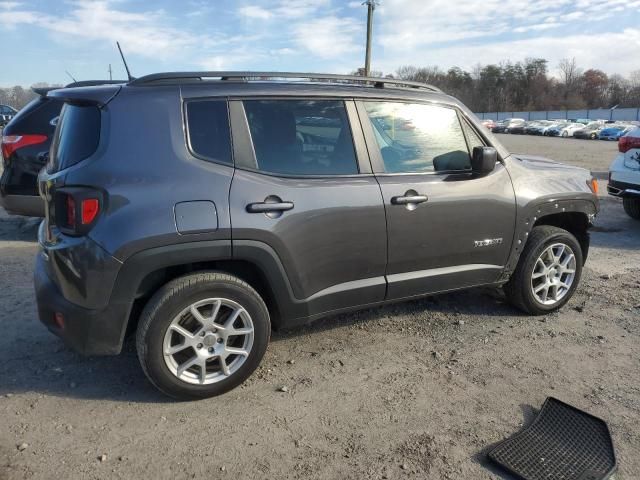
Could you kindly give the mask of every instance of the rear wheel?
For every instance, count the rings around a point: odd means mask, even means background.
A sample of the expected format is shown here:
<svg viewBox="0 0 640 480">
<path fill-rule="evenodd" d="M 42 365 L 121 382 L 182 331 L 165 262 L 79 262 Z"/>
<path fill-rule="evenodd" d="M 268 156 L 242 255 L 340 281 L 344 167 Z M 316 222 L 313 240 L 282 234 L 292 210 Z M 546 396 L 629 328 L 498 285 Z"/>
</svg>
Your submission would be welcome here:
<svg viewBox="0 0 640 480">
<path fill-rule="evenodd" d="M 513 305 L 526 312 L 533 315 L 541 315 L 558 309 L 567 303 L 575 291 L 580 279 L 583 261 L 581 248 L 575 237 L 570 233 L 560 228 L 549 226 L 539 226 L 534 228 L 530 234 L 515 271 L 509 281 L 504 287 L 505 294 Z"/>
<path fill-rule="evenodd" d="M 634 198 L 623 198 L 623 207 L 625 211 L 630 217 L 640 221 L 640 199 Z"/>
<path fill-rule="evenodd" d="M 165 394 L 178 399 L 201 399 L 221 394 L 237 386 L 250 376 L 259 364 L 266 350 L 270 334 L 270 321 L 268 311 L 262 299 L 252 287 L 238 278 L 220 272 L 203 272 L 178 278 L 166 284 L 150 299 L 141 316 L 137 332 L 137 351 L 143 370 L 153 384 Z"/>
</svg>

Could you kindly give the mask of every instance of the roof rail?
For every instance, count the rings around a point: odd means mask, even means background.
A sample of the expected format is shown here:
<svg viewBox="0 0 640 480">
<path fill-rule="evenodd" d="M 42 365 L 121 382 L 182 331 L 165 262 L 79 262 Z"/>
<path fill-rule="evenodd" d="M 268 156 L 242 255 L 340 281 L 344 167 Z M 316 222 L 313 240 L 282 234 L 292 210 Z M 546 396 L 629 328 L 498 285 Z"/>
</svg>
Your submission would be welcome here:
<svg viewBox="0 0 640 480">
<path fill-rule="evenodd" d="M 285 79 L 301 79 L 323 81 L 331 83 L 342 83 L 371 84 L 375 87 L 382 88 L 387 84 L 404 88 L 424 89 L 435 92 L 442 92 L 437 87 L 419 82 L 390 78 L 372 77 L 349 75 L 314 73 L 280 72 L 238 71 L 206 71 L 196 72 L 168 72 L 151 74 L 134 79 L 127 84 L 132 85 L 143 85 L 158 82 L 176 80 L 187 80 L 218 79 L 222 81 L 239 81 Z"/>
</svg>

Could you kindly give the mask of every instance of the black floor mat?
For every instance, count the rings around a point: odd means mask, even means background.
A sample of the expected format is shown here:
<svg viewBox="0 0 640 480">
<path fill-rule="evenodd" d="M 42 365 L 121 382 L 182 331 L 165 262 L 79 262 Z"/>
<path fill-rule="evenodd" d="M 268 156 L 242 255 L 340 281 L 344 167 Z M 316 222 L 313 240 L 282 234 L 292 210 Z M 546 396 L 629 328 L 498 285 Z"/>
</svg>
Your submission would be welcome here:
<svg viewBox="0 0 640 480">
<path fill-rule="evenodd" d="M 606 422 L 552 397 L 548 397 L 538 415 L 531 425 L 498 445 L 489 452 L 489 458 L 510 472 L 526 480 L 605 480 L 616 470 L 616 461 L 612 440 Z"/>
</svg>

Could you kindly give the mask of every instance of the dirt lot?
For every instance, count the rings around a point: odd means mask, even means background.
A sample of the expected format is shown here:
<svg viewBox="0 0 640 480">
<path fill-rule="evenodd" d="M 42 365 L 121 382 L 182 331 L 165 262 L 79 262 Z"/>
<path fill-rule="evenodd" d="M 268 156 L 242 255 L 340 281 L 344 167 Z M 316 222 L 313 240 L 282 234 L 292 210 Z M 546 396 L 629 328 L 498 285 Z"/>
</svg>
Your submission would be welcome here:
<svg viewBox="0 0 640 480">
<path fill-rule="evenodd" d="M 473 479 L 507 478 L 486 464 L 484 450 L 527 424 L 547 396 L 554 396 L 607 419 L 612 430 L 620 467 L 617 479 L 640 479 L 640 298 L 640 224 L 626 217 L 618 201 L 605 197 L 592 240 L 592 249 L 579 292 L 560 313 L 538 318 L 525 317 L 504 303 L 497 291 L 478 290 L 446 295 L 324 320 L 304 329 L 275 333 L 262 367 L 244 386 L 213 400 L 177 404 L 157 394 L 141 372 L 131 342 L 122 356 L 109 358 L 83 358 L 69 351 L 37 322 L 31 279 L 36 233 L 35 222 L 0 213 L 0 323 L 3 333 L 0 344 L 0 479 L 101 478 L 296 478 L 335 479 L 394 478 Z M 502 136 L 509 147 L 530 153 L 543 153 L 548 140 L 555 146 L 571 145 L 562 140 Z M 591 148 L 613 148 L 604 142 L 579 142 Z M 609 151 L 604 159 L 593 153 L 591 159 L 605 165 L 612 159 Z M 530 143 L 526 150 L 513 146 L 526 140 Z M 567 161 L 586 156 L 572 151 Z M 555 158 L 561 159 L 562 150 L 554 147 Z M 277 391 L 287 385 L 288 393 Z"/>
<path fill-rule="evenodd" d="M 496 134 L 497 139 L 509 150 L 514 153 L 524 153 L 534 155 L 538 155 L 582 167 L 594 171 L 603 172 L 607 171 L 617 151 L 617 142 L 596 140 L 583 140 L 571 138 L 543 137 L 534 137 L 526 135 Z"/>
</svg>

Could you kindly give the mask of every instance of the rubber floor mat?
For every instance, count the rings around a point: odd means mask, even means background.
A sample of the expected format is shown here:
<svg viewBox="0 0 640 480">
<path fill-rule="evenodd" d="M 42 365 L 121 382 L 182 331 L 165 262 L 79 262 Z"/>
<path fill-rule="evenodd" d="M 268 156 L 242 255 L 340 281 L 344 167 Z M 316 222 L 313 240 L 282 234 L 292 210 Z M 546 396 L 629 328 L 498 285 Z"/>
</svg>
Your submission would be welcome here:
<svg viewBox="0 0 640 480">
<path fill-rule="evenodd" d="M 489 458 L 510 472 L 526 480 L 606 480 L 616 469 L 616 459 L 612 440 L 607 424 L 600 419 L 552 397 L 548 397 L 534 421 L 526 428 L 493 448 L 488 454 Z"/>
</svg>

